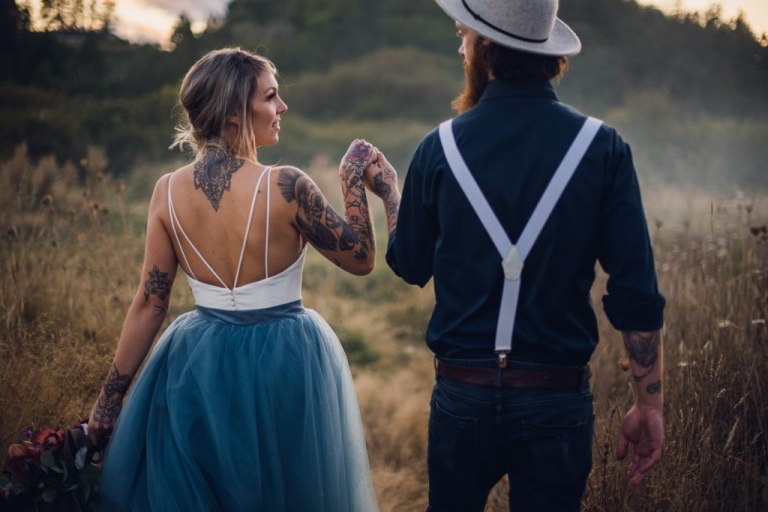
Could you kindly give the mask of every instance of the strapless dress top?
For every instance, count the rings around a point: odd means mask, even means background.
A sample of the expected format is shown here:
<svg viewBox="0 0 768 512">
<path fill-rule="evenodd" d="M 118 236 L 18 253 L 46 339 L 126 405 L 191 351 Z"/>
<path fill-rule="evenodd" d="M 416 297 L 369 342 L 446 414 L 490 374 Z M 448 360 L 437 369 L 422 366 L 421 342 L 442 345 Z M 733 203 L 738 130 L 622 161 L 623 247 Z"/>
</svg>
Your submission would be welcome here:
<svg viewBox="0 0 768 512">
<path fill-rule="evenodd" d="M 231 289 L 204 283 L 190 276 L 185 273 L 197 306 L 230 311 L 265 309 L 297 301 L 302 298 L 301 293 L 303 267 L 306 253 L 306 246 L 295 262 L 282 272 L 264 279 Z"/>
</svg>

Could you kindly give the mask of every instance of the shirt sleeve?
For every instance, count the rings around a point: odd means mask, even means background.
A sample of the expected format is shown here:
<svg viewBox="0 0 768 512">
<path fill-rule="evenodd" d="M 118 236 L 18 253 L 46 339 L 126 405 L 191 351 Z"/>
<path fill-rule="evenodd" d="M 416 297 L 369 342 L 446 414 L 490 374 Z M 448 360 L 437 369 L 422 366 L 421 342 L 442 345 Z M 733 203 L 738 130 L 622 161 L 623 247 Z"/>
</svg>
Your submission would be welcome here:
<svg viewBox="0 0 768 512">
<path fill-rule="evenodd" d="M 413 157 L 405 178 L 396 228 L 389 237 L 386 260 L 392 271 L 406 282 L 424 287 L 433 276 L 433 261 L 436 236 L 436 224 L 433 220 L 433 215 L 425 181 L 425 160 L 423 156 L 423 142 Z"/>
<path fill-rule="evenodd" d="M 608 275 L 607 293 L 603 298 L 604 309 L 611 324 L 618 330 L 654 331 L 663 327 L 663 314 L 665 300 L 658 290 L 654 259 L 638 182 L 629 146 L 614 132 L 614 141 L 608 178 L 604 192 L 598 251 L 598 258 L 602 267 Z"/>
</svg>

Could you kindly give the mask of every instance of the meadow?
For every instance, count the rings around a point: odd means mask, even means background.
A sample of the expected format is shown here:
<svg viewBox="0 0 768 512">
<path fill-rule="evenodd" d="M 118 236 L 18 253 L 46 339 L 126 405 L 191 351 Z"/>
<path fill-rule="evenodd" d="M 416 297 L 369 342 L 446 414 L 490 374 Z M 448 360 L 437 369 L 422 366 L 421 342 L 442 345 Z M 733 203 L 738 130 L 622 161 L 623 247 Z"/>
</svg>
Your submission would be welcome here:
<svg viewBox="0 0 768 512">
<path fill-rule="evenodd" d="M 606 277 L 599 273 L 592 292 L 600 323 L 601 341 L 591 363 L 596 419 L 592 472 L 583 503 L 584 510 L 605 511 L 750 511 L 768 508 L 768 192 L 734 187 L 718 194 L 690 188 L 669 188 L 646 182 L 643 191 L 656 258 L 660 288 L 667 298 L 665 337 L 665 452 L 660 464 L 640 487 L 629 490 L 624 479 L 627 464 L 615 461 L 614 444 L 621 417 L 633 401 L 629 375 L 622 370 L 623 344 L 600 310 Z M 140 166 L 119 180 L 109 175 L 105 155 L 92 147 L 83 161 L 62 166 L 50 157 L 33 163 L 21 145 L 10 160 L 0 165 L 0 447 L 19 441 L 25 428 L 68 425 L 87 415 L 108 370 L 125 313 L 139 284 L 147 203 L 154 179 L 174 168 L 172 164 Z M 426 450 L 429 397 L 433 383 L 432 357 L 422 341 L 433 302 L 432 290 L 406 286 L 389 271 L 380 252 L 374 273 L 364 278 L 348 276 L 311 250 L 304 274 L 304 303 L 324 316 L 339 335 L 353 369 L 381 511 L 423 511 L 426 505 Z M 335 205 L 339 205 L 334 164 L 320 157 L 307 169 Z M 177 277 L 166 325 L 194 305 L 182 276 Z M 493 491 L 487 511 L 506 511 L 505 481 Z M 381 210 L 374 210 L 380 247 L 384 248 L 384 219 Z"/>
</svg>

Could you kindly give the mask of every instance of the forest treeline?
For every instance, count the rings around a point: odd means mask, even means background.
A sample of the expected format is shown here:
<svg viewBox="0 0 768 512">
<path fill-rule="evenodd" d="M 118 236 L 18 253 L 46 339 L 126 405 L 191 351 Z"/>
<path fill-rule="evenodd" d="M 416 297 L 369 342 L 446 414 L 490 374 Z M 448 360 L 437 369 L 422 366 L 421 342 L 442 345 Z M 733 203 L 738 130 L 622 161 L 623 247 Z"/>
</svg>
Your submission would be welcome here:
<svg viewBox="0 0 768 512">
<path fill-rule="evenodd" d="M 33 158 L 53 153 L 61 161 L 80 162 L 90 145 L 104 149 L 112 171 L 119 174 L 141 164 L 180 157 L 168 149 L 177 115 L 176 94 L 181 78 L 194 61 L 211 49 L 236 45 L 265 54 L 276 62 L 289 112 L 284 118 L 281 144 L 260 153 L 261 159 L 305 165 L 319 155 L 338 158 L 352 137 L 368 137 L 403 167 L 420 139 L 440 120 L 451 116 L 450 101 L 464 85 L 455 28 L 433 0 L 232 0 L 224 17 L 210 20 L 202 33 L 193 34 L 190 20 L 181 15 L 171 35 L 173 50 L 121 40 L 111 33 L 112 0 L 45 0 L 47 23 L 15 0 L 0 0 L 0 160 L 9 157 L 16 146 L 25 141 Z M 665 15 L 655 8 L 641 6 L 633 0 L 562 0 L 559 14 L 582 38 L 583 52 L 570 60 L 570 69 L 556 89 L 563 100 L 618 127 L 633 147 L 639 170 L 651 179 L 739 186 L 768 186 L 768 37 L 754 34 L 742 17 L 727 21 L 716 6 L 705 12 Z"/>
</svg>

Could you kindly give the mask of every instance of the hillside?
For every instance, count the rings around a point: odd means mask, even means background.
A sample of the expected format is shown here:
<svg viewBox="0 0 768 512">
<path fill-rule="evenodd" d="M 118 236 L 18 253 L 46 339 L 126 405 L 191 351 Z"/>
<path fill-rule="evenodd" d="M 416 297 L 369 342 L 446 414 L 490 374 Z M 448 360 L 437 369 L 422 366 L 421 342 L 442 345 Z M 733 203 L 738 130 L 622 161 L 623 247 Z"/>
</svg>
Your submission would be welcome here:
<svg viewBox="0 0 768 512">
<path fill-rule="evenodd" d="M 180 79 L 192 63 L 209 49 L 235 45 L 265 53 L 278 64 L 290 112 L 285 117 L 282 144 L 262 152 L 262 159 L 306 165 L 319 154 L 336 160 L 351 137 L 368 137 L 391 155 L 394 163 L 403 168 L 416 144 L 438 121 L 450 116 L 449 101 L 462 87 L 462 73 L 453 24 L 433 1 L 391 0 L 387 1 L 233 0 L 224 19 L 211 20 L 203 34 L 193 35 L 188 20 L 181 16 L 174 31 L 175 50 L 168 52 L 149 45 L 132 45 L 105 32 L 31 32 L 15 2 L 0 0 L 0 121 L 0 159 L 6 159 L 20 142 L 27 141 L 32 158 L 54 153 L 60 161 L 80 161 L 90 145 L 105 149 L 112 170 L 120 173 L 143 161 L 163 161 L 180 156 L 166 150 L 173 132 L 175 95 Z M 766 137 L 768 130 L 768 51 L 742 19 L 724 20 L 716 8 L 704 13 L 666 17 L 658 10 L 625 0 L 573 0 L 562 3 L 560 15 L 580 35 L 584 48 L 557 89 L 563 100 L 618 127 L 634 148 L 639 170 L 649 178 L 729 186 L 768 185 Z"/>
</svg>

